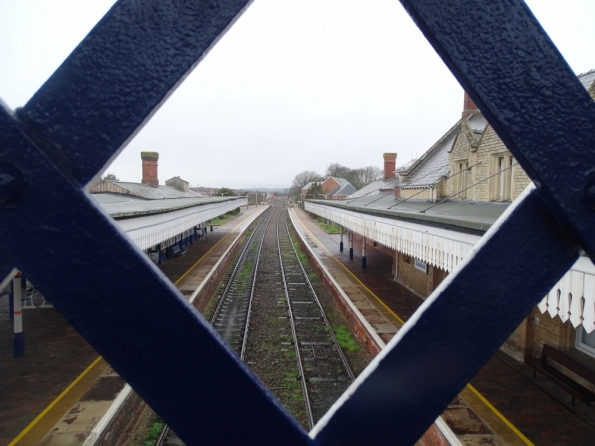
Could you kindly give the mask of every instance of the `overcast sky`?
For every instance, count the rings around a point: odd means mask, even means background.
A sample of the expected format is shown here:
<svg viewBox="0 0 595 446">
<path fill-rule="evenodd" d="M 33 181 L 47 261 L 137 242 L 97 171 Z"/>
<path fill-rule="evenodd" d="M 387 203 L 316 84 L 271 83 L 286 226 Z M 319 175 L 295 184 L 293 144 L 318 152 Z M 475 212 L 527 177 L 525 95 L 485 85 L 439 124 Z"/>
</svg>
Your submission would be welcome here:
<svg viewBox="0 0 595 446">
<path fill-rule="evenodd" d="M 382 167 L 382 152 L 398 152 L 397 166 L 423 154 L 460 116 L 464 92 L 396 0 L 256 0 L 108 169 L 124 181 L 141 181 L 140 151 L 159 151 L 159 178 L 162 183 L 177 174 L 193 186 L 238 187 L 289 187 L 294 176 L 305 169 L 321 173 L 334 161 L 353 168 L 371 165 Z M 24 105 L 114 2 L 103 0 L 0 0 L 0 98 L 12 108 Z M 527 2 L 577 74 L 595 68 L 595 26 L 595 0 L 533 0 Z"/>
</svg>

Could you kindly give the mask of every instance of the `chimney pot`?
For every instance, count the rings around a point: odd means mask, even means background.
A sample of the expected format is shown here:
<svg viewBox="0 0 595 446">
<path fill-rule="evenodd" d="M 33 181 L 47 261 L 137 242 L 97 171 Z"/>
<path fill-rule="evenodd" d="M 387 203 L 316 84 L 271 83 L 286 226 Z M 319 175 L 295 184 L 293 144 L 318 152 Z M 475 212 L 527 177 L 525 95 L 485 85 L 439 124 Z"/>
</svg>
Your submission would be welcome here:
<svg viewBox="0 0 595 446">
<path fill-rule="evenodd" d="M 384 181 L 395 177 L 395 167 L 396 163 L 397 153 L 383 153 L 384 161 Z"/>
<path fill-rule="evenodd" d="M 156 152 L 141 152 L 142 166 L 142 184 L 151 184 L 155 186 L 159 186 L 158 173 L 158 164 L 159 154 Z"/>
<path fill-rule="evenodd" d="M 462 118 L 465 118 L 479 111 L 478 108 L 473 101 L 465 91 L 464 94 L 464 105 L 462 114 Z"/>
</svg>

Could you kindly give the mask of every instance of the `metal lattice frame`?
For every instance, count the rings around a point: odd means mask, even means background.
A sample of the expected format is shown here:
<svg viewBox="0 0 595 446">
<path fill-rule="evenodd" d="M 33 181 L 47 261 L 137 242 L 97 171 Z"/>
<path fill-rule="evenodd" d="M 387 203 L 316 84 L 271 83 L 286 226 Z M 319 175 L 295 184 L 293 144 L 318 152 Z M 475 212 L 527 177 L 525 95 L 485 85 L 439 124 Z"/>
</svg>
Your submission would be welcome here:
<svg viewBox="0 0 595 446">
<path fill-rule="evenodd" d="M 419 0 L 401 0 L 405 8 L 537 186 L 527 191 L 492 228 L 460 270 L 450 275 L 339 402 L 308 436 L 218 338 L 202 317 L 190 307 L 164 276 L 132 245 L 83 191 L 83 186 L 112 160 L 248 5 L 248 0 L 194 1 L 120 0 L 21 110 L 0 109 L 0 232 L 0 272 L 6 277 L 13 265 L 24 272 L 61 312 L 188 444 L 354 444 L 413 444 L 577 258 L 580 246 L 595 259 L 595 105 L 522 0 Z M 233 428 L 217 429 L 221 415 L 234 422 Z M 120 312 L 122 305 L 133 311 Z"/>
</svg>

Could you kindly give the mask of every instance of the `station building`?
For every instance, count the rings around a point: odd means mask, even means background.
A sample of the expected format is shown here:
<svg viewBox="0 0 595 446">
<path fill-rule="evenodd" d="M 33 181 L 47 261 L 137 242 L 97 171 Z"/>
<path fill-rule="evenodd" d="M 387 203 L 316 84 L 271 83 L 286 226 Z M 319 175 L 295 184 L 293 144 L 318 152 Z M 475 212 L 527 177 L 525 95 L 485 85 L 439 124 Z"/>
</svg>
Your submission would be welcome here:
<svg viewBox="0 0 595 446">
<path fill-rule="evenodd" d="M 89 191 L 102 208 L 115 220 L 123 231 L 158 265 L 172 256 L 182 255 L 188 245 L 206 235 L 210 220 L 247 204 L 246 197 L 203 197 L 189 189 L 189 183 L 177 176 L 165 181 L 165 185 L 160 185 L 158 177 L 158 164 L 159 154 L 155 152 L 142 152 L 142 179 L 140 183 L 113 181 L 103 181 L 92 186 Z"/>
<path fill-rule="evenodd" d="M 306 200 L 305 210 L 336 223 L 346 230 L 349 247 L 360 251 L 364 268 L 366 249 L 377 249 L 392 255 L 392 274 L 395 280 L 423 298 L 428 297 L 440 284 L 468 255 L 483 235 L 507 209 L 512 201 L 522 194 L 531 181 L 469 97 L 465 93 L 463 115 L 442 137 L 419 158 L 395 169 L 396 153 L 384 154 L 384 178 L 365 187 L 341 201 Z M 526 318 L 500 349 L 520 361 L 529 356 L 539 357 L 545 343 L 565 352 L 595 370 L 595 267 L 588 257 L 583 254 L 570 270 Z M 578 77 L 591 96 L 595 100 L 595 69 Z M 506 260 L 506 246 L 502 246 L 502 260 Z M 585 386 L 593 388 L 588 382 Z"/>
</svg>

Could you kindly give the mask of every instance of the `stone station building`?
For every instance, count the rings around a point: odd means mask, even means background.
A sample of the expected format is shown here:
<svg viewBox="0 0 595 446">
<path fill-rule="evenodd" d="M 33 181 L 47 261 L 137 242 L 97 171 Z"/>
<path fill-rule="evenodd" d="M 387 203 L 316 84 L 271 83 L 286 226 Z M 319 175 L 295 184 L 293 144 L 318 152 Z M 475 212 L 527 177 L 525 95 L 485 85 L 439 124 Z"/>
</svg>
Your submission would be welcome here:
<svg viewBox="0 0 595 446">
<path fill-rule="evenodd" d="M 366 249 L 378 249 L 392 254 L 394 279 L 424 299 L 428 297 L 453 270 L 465 259 L 482 237 L 511 204 L 532 182 L 469 97 L 465 94 L 463 115 L 441 138 L 418 159 L 395 169 L 396 153 L 384 154 L 385 178 L 364 188 L 342 201 L 307 200 L 304 209 L 336 223 L 346 230 L 350 248 L 361 246 L 364 268 Z M 584 254 L 522 323 L 500 349 L 521 362 L 527 356 L 539 357 L 545 343 L 564 351 L 576 360 L 595 371 L 595 266 Z M 578 77 L 591 96 L 595 100 L 595 69 Z M 577 379 L 585 386 L 595 391 L 595 386 Z"/>
</svg>

